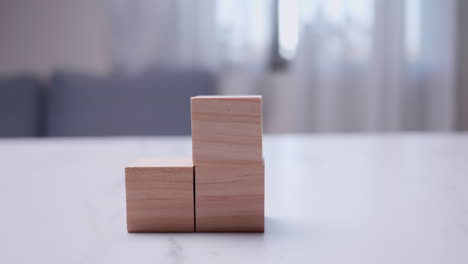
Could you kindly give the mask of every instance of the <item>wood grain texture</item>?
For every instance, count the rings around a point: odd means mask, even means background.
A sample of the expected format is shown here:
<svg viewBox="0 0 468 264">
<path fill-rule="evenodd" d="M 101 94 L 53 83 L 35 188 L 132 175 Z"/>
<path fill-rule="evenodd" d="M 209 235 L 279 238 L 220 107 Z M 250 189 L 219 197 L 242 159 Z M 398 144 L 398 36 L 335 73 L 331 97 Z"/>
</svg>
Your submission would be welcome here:
<svg viewBox="0 0 468 264">
<path fill-rule="evenodd" d="M 125 168 L 126 195 L 127 207 L 127 226 L 128 232 L 194 232 L 194 192 L 193 187 L 194 170 L 191 158 L 183 158 L 179 159 L 146 159 L 138 161 L 130 165 Z"/>
<path fill-rule="evenodd" d="M 248 165 L 261 164 L 263 159 L 262 154 L 262 100 L 261 96 L 198 96 L 191 98 L 192 134 L 193 161 L 195 166 L 224 165 Z"/>
<path fill-rule="evenodd" d="M 263 165 L 243 166 L 195 166 L 195 195 L 196 217 L 196 232 L 264 232 L 264 165 Z"/>
</svg>

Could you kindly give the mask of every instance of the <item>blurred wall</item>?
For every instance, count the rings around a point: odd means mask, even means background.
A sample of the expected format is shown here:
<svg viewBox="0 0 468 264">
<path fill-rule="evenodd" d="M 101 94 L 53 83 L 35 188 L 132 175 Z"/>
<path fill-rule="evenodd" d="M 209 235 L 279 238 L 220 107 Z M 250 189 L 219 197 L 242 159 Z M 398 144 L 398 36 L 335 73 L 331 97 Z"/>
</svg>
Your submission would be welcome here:
<svg viewBox="0 0 468 264">
<path fill-rule="evenodd" d="M 44 77 L 46 77 L 57 68 L 69 68 L 100 72 L 107 72 L 110 67 L 110 33 L 108 22 L 108 3 L 104 0 L 0 0 L 0 75 L 6 75 L 20 72 L 37 73 Z"/>
<path fill-rule="evenodd" d="M 458 9 L 459 14 L 458 17 L 458 98 L 458 130 L 468 130 L 468 31 L 466 30 L 468 26 L 468 16 L 466 15 L 468 11 L 468 1 L 461 0 L 457 2 L 459 6 Z"/>
</svg>

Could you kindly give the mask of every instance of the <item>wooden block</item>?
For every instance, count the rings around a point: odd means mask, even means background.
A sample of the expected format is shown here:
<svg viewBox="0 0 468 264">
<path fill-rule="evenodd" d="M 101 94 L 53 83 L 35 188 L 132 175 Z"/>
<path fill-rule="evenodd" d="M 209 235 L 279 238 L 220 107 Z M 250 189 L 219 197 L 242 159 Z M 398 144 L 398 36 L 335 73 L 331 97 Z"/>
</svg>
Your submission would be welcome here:
<svg viewBox="0 0 468 264">
<path fill-rule="evenodd" d="M 224 165 L 245 165 L 262 164 L 262 100 L 261 96 L 197 96 L 191 98 L 192 134 L 193 161 L 195 166 Z"/>
<path fill-rule="evenodd" d="M 125 168 L 127 211 L 127 226 L 128 232 L 194 232 L 194 168 L 191 158 L 181 158 L 179 159 L 146 159 L 140 160 L 130 165 Z"/>
<path fill-rule="evenodd" d="M 196 232 L 264 232 L 264 163 L 260 165 L 238 166 L 195 166 L 195 180 Z"/>
</svg>

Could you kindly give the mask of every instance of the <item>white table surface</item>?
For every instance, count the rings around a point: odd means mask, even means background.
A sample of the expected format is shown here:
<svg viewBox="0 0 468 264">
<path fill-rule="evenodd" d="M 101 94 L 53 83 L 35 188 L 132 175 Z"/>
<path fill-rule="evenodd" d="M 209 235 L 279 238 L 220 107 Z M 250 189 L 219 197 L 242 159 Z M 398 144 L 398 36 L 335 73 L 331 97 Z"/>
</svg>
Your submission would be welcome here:
<svg viewBox="0 0 468 264">
<path fill-rule="evenodd" d="M 468 263 L 468 135 L 428 135 L 411 134 L 407 135 L 366 136 L 348 135 L 320 136 L 265 136 L 266 186 L 266 228 L 264 234 L 127 234 L 126 229 L 125 214 L 124 165 L 137 157 L 190 155 L 191 143 L 188 137 L 37 139 L 0 140 L 0 263 L 340 263 Z"/>
</svg>

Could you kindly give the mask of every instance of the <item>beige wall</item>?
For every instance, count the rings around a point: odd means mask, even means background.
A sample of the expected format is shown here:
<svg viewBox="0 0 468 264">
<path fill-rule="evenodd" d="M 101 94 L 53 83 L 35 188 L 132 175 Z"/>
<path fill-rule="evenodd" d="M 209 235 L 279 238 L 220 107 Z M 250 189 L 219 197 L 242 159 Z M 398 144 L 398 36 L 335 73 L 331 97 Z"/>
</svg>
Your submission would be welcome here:
<svg viewBox="0 0 468 264">
<path fill-rule="evenodd" d="M 108 2 L 104 0 L 0 0 L 0 75 L 4 75 L 21 72 L 39 73 L 42 77 L 46 77 L 57 68 L 65 68 L 101 72 L 107 72 L 110 66 L 110 26 L 108 22 Z"/>
</svg>

